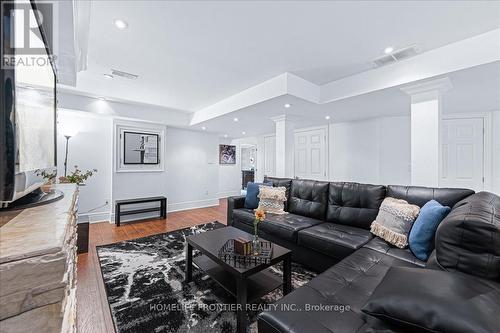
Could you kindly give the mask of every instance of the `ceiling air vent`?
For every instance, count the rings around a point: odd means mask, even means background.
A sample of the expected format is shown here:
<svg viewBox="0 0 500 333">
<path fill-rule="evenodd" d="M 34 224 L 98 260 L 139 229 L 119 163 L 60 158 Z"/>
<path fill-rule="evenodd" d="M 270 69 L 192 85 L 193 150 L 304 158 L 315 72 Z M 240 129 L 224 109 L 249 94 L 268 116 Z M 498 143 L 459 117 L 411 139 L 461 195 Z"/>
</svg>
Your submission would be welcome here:
<svg viewBox="0 0 500 333">
<path fill-rule="evenodd" d="M 113 76 L 117 76 L 122 77 L 128 79 L 136 79 L 140 76 L 134 74 L 121 71 L 113 69 L 112 70 L 112 74 Z"/>
<path fill-rule="evenodd" d="M 374 60 L 373 62 L 377 68 L 383 66 L 403 60 L 414 56 L 417 55 L 418 51 L 416 45 L 413 45 L 408 47 L 396 50 L 391 53 L 388 54 Z"/>
</svg>

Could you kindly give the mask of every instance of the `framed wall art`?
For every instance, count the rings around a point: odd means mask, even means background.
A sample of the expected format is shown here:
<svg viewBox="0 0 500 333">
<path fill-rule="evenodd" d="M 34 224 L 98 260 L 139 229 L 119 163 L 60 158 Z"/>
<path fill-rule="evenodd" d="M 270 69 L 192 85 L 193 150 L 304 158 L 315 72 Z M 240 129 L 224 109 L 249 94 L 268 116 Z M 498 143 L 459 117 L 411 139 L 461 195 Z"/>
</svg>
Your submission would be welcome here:
<svg viewBox="0 0 500 333">
<path fill-rule="evenodd" d="M 223 165 L 228 164 L 236 164 L 236 146 L 232 145 L 228 145 L 220 144 L 219 147 L 219 164 Z"/>
<path fill-rule="evenodd" d="M 159 164 L 159 135 L 151 133 L 142 133 L 138 132 L 124 131 L 123 134 L 123 164 Z"/>
<path fill-rule="evenodd" d="M 160 172 L 165 171 L 164 167 L 165 151 L 165 144 L 164 140 L 166 127 L 154 124 L 145 124 L 142 126 L 136 122 L 118 120 L 114 122 L 115 132 L 115 147 L 114 151 L 115 159 L 115 172 Z"/>
</svg>

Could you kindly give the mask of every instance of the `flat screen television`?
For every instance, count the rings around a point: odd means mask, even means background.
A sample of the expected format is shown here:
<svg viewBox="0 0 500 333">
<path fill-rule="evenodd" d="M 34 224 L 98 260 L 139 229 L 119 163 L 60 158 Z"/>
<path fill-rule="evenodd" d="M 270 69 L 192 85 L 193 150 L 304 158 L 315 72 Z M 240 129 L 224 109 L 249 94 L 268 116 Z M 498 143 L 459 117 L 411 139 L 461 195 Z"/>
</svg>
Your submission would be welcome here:
<svg viewBox="0 0 500 333">
<path fill-rule="evenodd" d="M 3 209 L 8 206 L 15 206 L 16 202 L 26 202 L 43 201 L 49 198 L 38 189 L 45 183 L 41 173 L 53 174 L 57 167 L 56 150 L 56 123 L 57 119 L 56 96 L 56 74 L 50 49 L 45 32 L 41 24 L 43 16 L 37 9 L 36 1 L 22 2 L 11 2 L 2 4 L 1 30 L 2 46 L 1 52 L 2 66 L 0 77 L 1 86 L 0 135 L 0 205 Z M 25 11 L 30 5 L 29 20 L 35 20 L 39 23 L 37 29 L 30 25 L 29 29 L 43 41 L 42 51 L 35 55 L 25 55 L 18 51 L 18 38 L 26 38 L 18 30 L 23 29 L 17 19 L 21 19 L 19 14 L 13 14 L 14 9 L 21 8 Z M 28 57 L 36 57 L 37 60 L 27 64 Z"/>
</svg>

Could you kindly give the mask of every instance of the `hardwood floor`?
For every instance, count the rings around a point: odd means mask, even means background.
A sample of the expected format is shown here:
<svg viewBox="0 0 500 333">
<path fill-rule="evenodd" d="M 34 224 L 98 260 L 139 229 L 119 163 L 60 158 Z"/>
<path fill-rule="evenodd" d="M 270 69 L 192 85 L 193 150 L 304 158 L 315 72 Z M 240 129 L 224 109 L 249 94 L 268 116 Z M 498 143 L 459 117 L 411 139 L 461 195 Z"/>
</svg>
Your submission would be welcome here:
<svg viewBox="0 0 500 333">
<path fill-rule="evenodd" d="M 108 244 L 171 231 L 195 225 L 216 221 L 226 224 L 226 213 L 227 201 L 222 199 L 219 206 L 169 213 L 165 219 L 140 222 L 124 223 L 119 227 L 107 222 L 96 223 L 90 224 L 89 237 L 89 252 L 78 256 L 77 296 L 78 333 L 115 333 L 109 308 L 96 252 L 96 245 Z"/>
</svg>

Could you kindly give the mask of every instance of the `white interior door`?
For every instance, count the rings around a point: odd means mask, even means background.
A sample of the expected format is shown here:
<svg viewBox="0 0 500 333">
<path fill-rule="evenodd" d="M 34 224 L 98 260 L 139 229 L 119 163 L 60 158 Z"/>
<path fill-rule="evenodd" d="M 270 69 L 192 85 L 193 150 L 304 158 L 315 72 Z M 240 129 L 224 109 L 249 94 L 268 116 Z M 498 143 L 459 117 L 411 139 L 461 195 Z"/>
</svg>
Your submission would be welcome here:
<svg viewBox="0 0 500 333">
<path fill-rule="evenodd" d="M 444 119 L 442 122 L 442 139 L 441 187 L 456 187 L 473 189 L 477 191 L 484 190 L 484 123 L 482 118 L 465 118 L 461 119 Z"/>
<path fill-rule="evenodd" d="M 295 167 L 295 176 L 301 178 L 319 180 L 327 180 L 326 165 L 326 130 L 322 128 L 318 129 L 303 131 L 298 131 L 294 133 Z"/>
<path fill-rule="evenodd" d="M 267 176 L 275 176 L 276 170 L 276 137 L 274 136 L 268 136 L 264 137 L 264 175 Z"/>
</svg>

